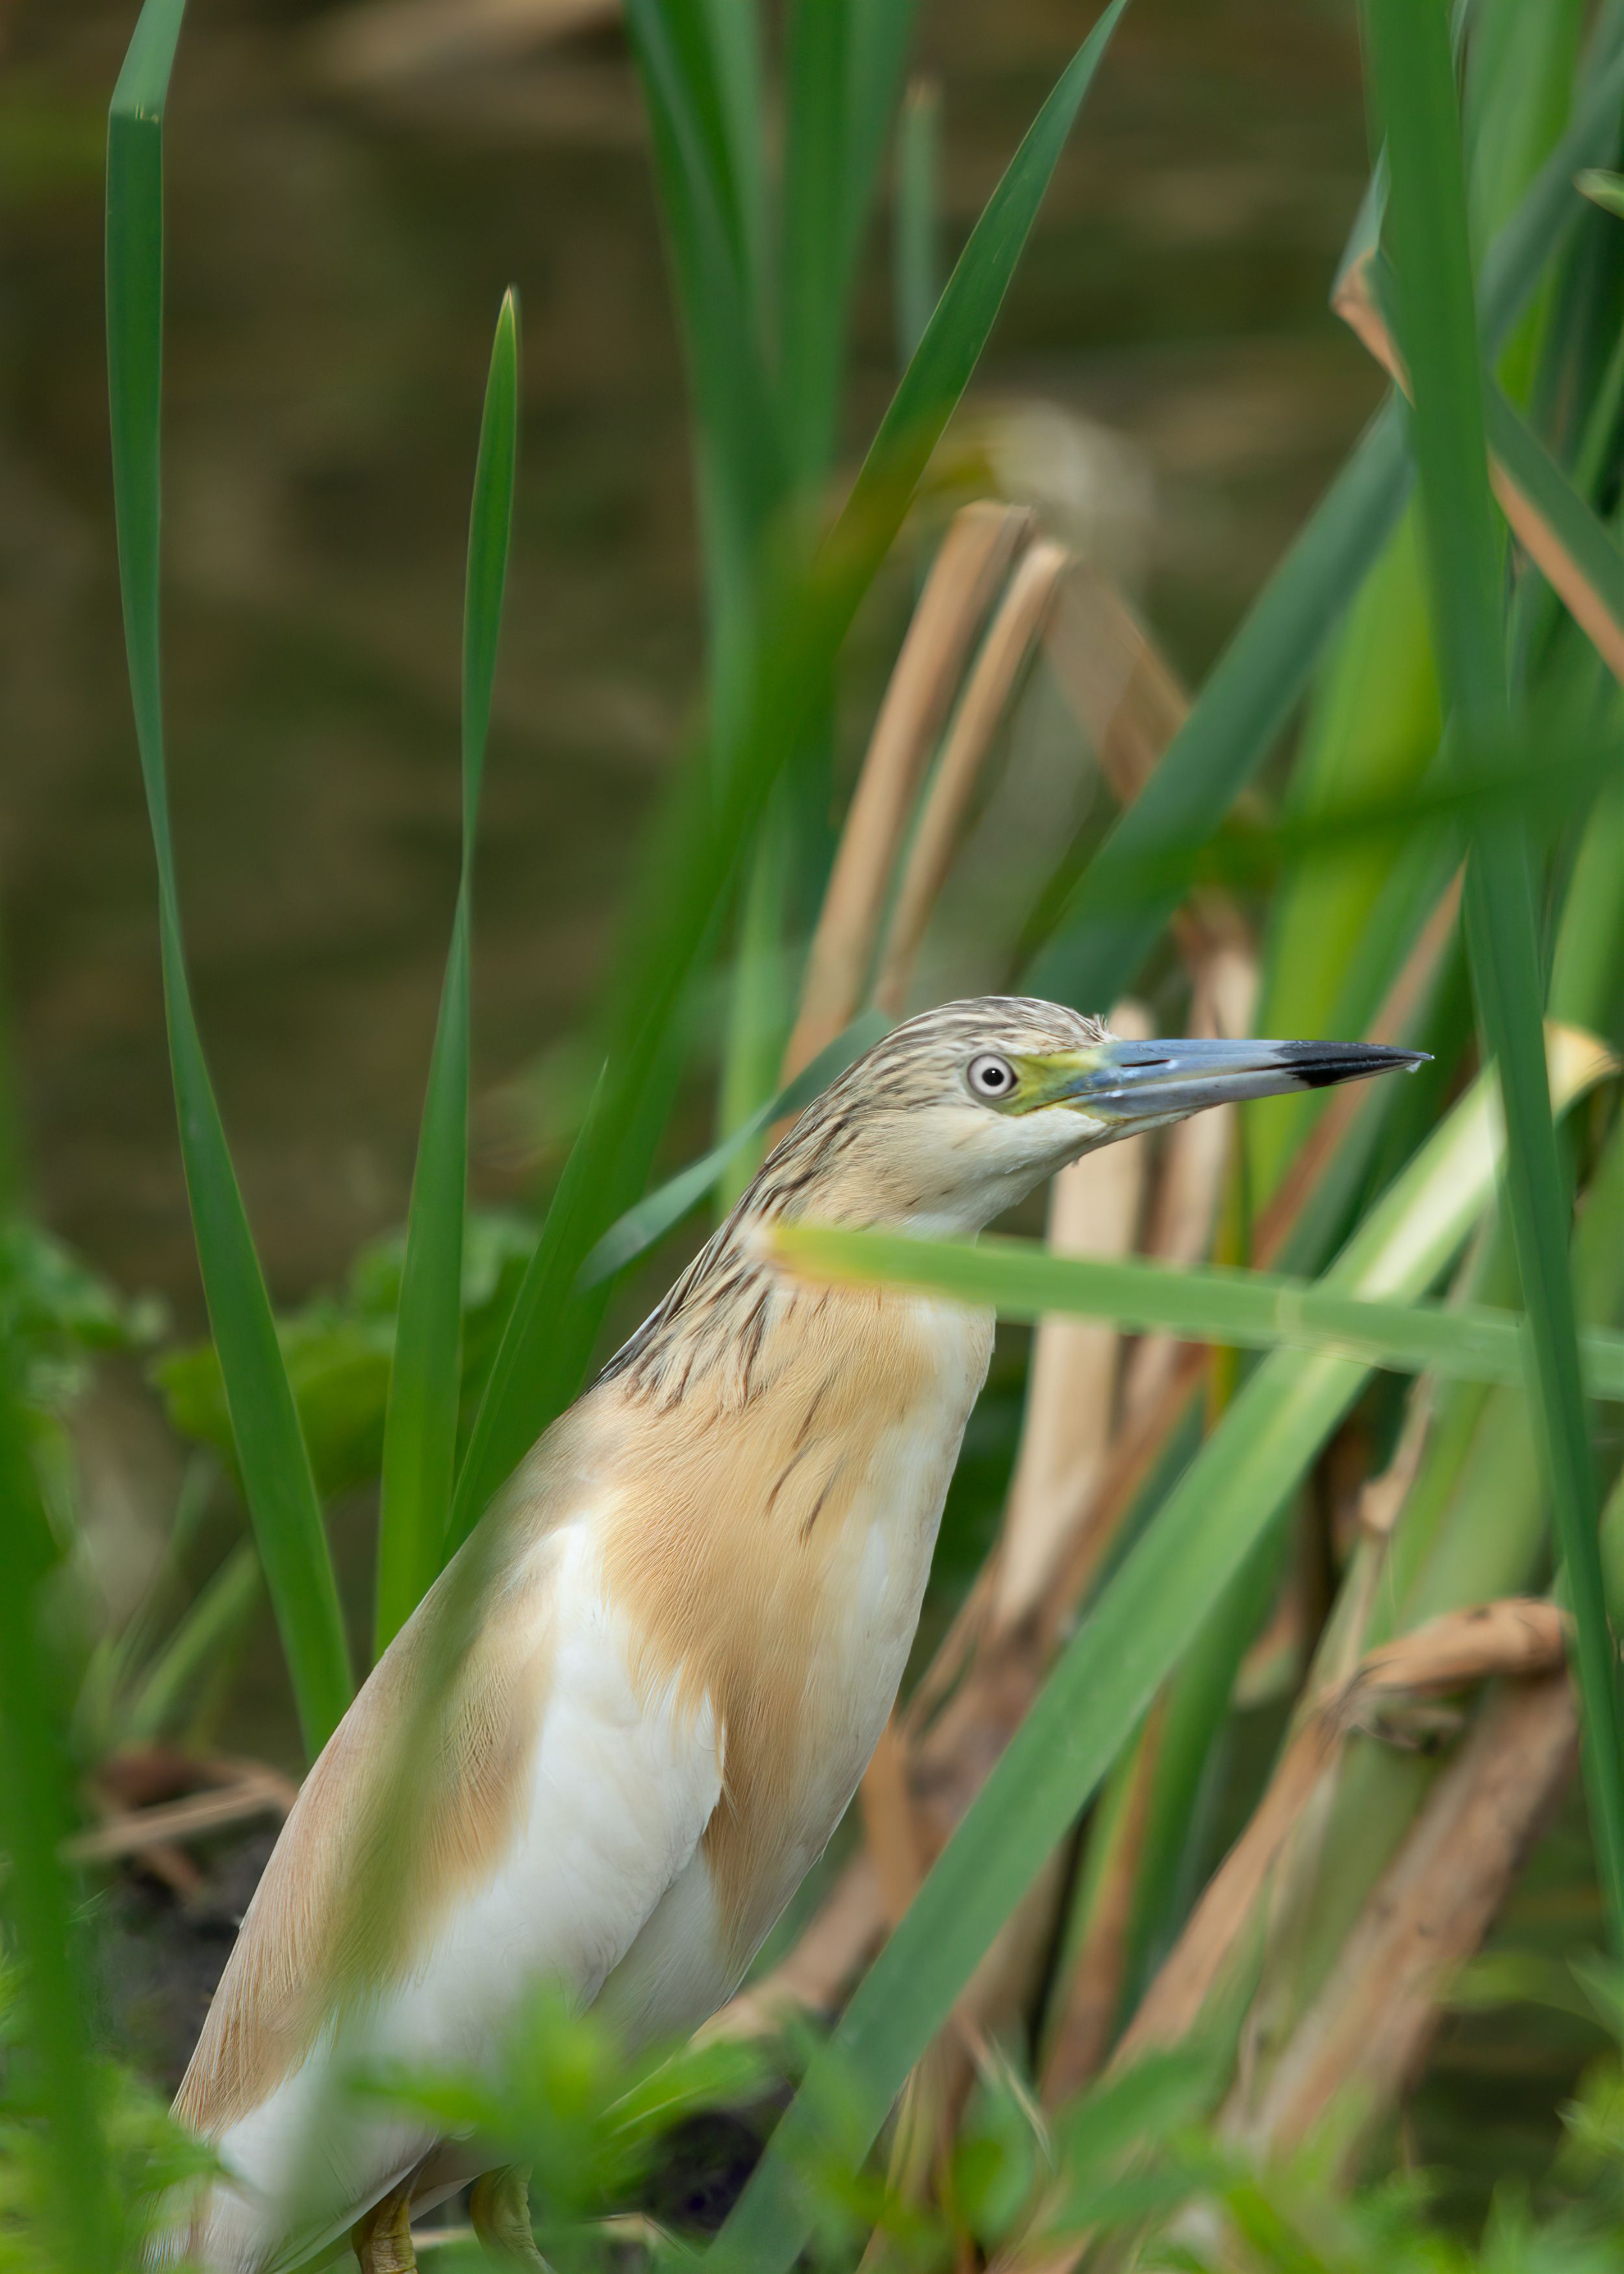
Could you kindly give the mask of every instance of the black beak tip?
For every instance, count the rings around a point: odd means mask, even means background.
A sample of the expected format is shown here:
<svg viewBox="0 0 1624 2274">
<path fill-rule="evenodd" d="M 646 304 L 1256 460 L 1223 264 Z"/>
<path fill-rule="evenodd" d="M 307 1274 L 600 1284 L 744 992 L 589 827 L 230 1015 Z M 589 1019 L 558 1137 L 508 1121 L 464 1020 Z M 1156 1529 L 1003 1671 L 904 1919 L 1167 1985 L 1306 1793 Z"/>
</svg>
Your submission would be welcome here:
<svg viewBox="0 0 1624 2274">
<path fill-rule="evenodd" d="M 1286 1044 L 1281 1053 L 1285 1065 L 1304 1087 L 1316 1088 L 1401 1070 L 1410 1073 L 1432 1060 L 1429 1053 L 1381 1045 L 1310 1041 Z"/>
</svg>

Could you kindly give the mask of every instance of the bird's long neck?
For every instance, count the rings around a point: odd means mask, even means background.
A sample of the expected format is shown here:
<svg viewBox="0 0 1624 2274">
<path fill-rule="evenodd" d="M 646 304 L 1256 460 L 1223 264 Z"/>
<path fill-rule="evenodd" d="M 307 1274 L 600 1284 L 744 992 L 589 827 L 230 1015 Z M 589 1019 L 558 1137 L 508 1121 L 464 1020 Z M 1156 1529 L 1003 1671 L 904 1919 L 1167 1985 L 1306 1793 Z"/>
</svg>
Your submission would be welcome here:
<svg viewBox="0 0 1624 2274">
<path fill-rule="evenodd" d="M 714 1713 L 724 1736 L 727 1800 L 706 1834 L 706 1853 L 728 1939 L 741 1963 L 830 1834 L 883 1725 L 912 1642 L 944 1495 L 991 1348 L 991 1315 L 891 1290 L 823 1288 L 793 1279 L 763 1255 L 746 1225 L 725 1228 L 608 1370 L 593 1396 L 622 1450 L 622 1486 L 603 1530 L 608 1597 L 627 1614 L 650 1694 L 672 1694 Z"/>
<path fill-rule="evenodd" d="M 808 1291 L 770 1260 L 766 1236 L 776 1223 L 796 1220 L 949 1237 L 975 1231 L 999 1204 L 959 1174 L 944 1187 L 908 1155 L 905 1120 L 893 1133 L 847 1113 L 815 1109 L 780 1142 L 729 1216 L 650 1315 L 605 1367 L 602 1380 L 622 1379 L 635 1394 L 673 1404 L 703 1384 L 741 1407 L 749 1403 L 774 1371 L 771 1344 L 806 1326 Z M 853 1324 L 891 1311 L 900 1319 L 921 1308 L 915 1299 L 876 1290 L 856 1299 L 846 1314 Z M 818 1316 L 828 1309 L 827 1298 L 812 1291 Z"/>
</svg>

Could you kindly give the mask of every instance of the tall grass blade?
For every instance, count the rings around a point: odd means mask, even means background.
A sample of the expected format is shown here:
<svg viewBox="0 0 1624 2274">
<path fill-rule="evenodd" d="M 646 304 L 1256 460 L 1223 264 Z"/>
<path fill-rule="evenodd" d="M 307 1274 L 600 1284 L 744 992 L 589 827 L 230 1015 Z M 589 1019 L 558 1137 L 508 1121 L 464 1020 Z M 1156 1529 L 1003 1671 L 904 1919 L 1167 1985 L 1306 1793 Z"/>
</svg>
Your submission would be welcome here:
<svg viewBox="0 0 1624 2274">
<path fill-rule="evenodd" d="M 1390 403 L 1378 418 L 1267 585 L 1208 680 L 1146 791 L 1112 831 L 1068 903 L 1056 935 L 1038 955 L 1022 983 L 1091 1011 L 1103 1009 L 1126 988 L 1190 883 L 1196 846 L 1211 833 L 1289 719 L 1334 630 L 1396 523 L 1413 477 L 1398 408 Z M 1624 56 L 1613 52 L 1589 79 L 1571 125 L 1485 257 L 1481 311 L 1485 349 L 1495 353 L 1530 298 L 1543 271 L 1583 207 L 1572 184 L 1576 169 L 1613 154 L 1624 79 Z M 1130 875 L 1143 878 L 1131 893 L 1124 885 Z"/>
<path fill-rule="evenodd" d="M 453 1488 L 460 1397 L 461 1284 L 467 1180 L 470 1079 L 470 953 L 474 854 L 509 544 L 516 468 L 518 395 L 517 307 L 510 290 L 499 313 L 483 410 L 470 517 L 465 597 L 462 699 L 462 835 L 461 875 L 413 1181 L 382 1452 L 374 1645 L 380 1654 L 437 1575 L 444 1557 Z"/>
<path fill-rule="evenodd" d="M 919 1240 L 903 1235 L 826 1230 L 796 1224 L 778 1228 L 772 1247 L 788 1266 L 822 1282 L 901 1284 L 996 1308 L 1004 1318 L 1032 1321 L 1056 1314 L 1112 1321 L 1128 1333 L 1162 1332 L 1228 1347 L 1335 1349 L 1367 1366 L 1522 1387 L 1526 1376 L 1525 1323 L 1518 1315 L 1483 1306 L 1430 1306 L 1374 1302 L 1342 1294 L 1317 1282 L 1274 1274 L 1222 1268 L 1177 1269 L 1143 1260 L 1061 1257 L 1036 1242 L 993 1238 L 974 1244 Z M 1593 1396 L 1624 1400 L 1624 1335 L 1592 1329 L 1581 1337 L 1585 1375 Z"/>
<path fill-rule="evenodd" d="M 1177 1484 L 1079 1630 L 821 2052 L 705 2263 L 715 2274 L 788 2274 L 809 2229 L 810 2213 L 797 2181 L 803 2169 L 857 2162 L 870 2145 L 892 2101 L 1004 1921 L 1145 1713 L 1155 1694 L 1365 1383 L 1365 1369 L 1342 1357 L 1278 1350 L 1259 1367 Z M 1491 1198 L 1500 1148 L 1492 1084 L 1482 1079 L 1395 1182 L 1327 1275 L 1327 1285 L 1366 1299 L 1414 1300 L 1446 1266 Z M 1559 1035 L 1558 1100 L 1567 1102 L 1575 1058 L 1593 1067 L 1596 1050 L 1574 1051 Z"/>
<path fill-rule="evenodd" d="M 1503 737 L 1508 706 L 1500 546 L 1489 490 L 1482 367 L 1474 315 L 1453 67 L 1443 0 L 1367 0 L 1376 94 L 1387 133 L 1391 183 L 1388 212 L 1404 355 L 1415 395 L 1414 430 L 1439 661 L 1458 748 Z M 1590 1801 L 1598 1861 L 1616 1950 L 1624 1955 L 1624 1766 L 1613 1645 L 1607 1626 L 1598 1537 L 1599 1504 L 1586 1424 L 1569 1264 L 1568 1196 L 1551 1122 L 1540 1022 L 1543 994 L 1529 849 L 1520 832 L 1486 822 L 1476 831 L 1467 870 L 1466 925 L 1482 1026 L 1502 1073 L 1508 1138 L 1505 1184 L 1526 1308 L 1544 1453 L 1574 1615 Z"/>
<path fill-rule="evenodd" d="M 457 1481 L 451 1544 L 460 1540 L 541 1430 L 576 1394 L 605 1305 L 607 1283 L 580 1291 L 578 1274 L 589 1251 L 644 1187 L 674 1075 L 673 1024 L 686 988 L 786 754 L 797 749 L 818 704 L 827 700 L 837 655 L 860 603 L 900 527 L 926 463 L 980 358 L 1064 143 L 1126 0 L 1113 0 L 1045 103 L 970 237 L 837 523 L 802 576 L 786 576 L 772 593 L 771 627 L 741 725 L 712 721 L 718 752 L 709 769 L 688 768 L 643 875 L 613 1011 L 606 1071 L 565 1170 L 504 1337 Z"/>
<path fill-rule="evenodd" d="M 338 1595 L 314 1486 L 265 1284 L 227 1146 L 192 1005 L 184 957 L 168 807 L 160 668 L 160 434 L 162 292 L 162 113 L 184 0 L 147 0 L 111 101 L 107 162 L 107 322 L 114 493 L 127 652 L 139 753 L 157 867 L 163 987 L 180 1140 L 206 1300 L 219 1355 L 242 1476 L 308 1749 L 318 1751 L 348 1705 L 352 1685 Z"/>
</svg>

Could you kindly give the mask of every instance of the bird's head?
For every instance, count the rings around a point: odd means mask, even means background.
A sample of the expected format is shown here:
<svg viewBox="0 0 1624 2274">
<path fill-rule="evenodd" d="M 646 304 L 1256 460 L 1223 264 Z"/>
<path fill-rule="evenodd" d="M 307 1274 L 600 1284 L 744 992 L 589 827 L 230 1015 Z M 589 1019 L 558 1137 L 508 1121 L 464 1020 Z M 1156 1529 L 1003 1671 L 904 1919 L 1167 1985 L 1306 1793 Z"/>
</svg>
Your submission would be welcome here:
<svg viewBox="0 0 1624 2274">
<path fill-rule="evenodd" d="M 830 1086 L 769 1159 L 752 1198 L 762 1213 L 837 1224 L 895 1226 L 924 1234 L 959 1234 L 978 1230 L 1055 1171 L 1096 1147 L 1221 1103 L 1293 1092 L 1421 1064 L 1423 1054 L 1359 1043 L 1194 1040 L 1130 1041 L 1112 1035 L 1103 1021 L 1039 999 L 991 997 L 951 1003 L 902 1023 Z"/>
</svg>

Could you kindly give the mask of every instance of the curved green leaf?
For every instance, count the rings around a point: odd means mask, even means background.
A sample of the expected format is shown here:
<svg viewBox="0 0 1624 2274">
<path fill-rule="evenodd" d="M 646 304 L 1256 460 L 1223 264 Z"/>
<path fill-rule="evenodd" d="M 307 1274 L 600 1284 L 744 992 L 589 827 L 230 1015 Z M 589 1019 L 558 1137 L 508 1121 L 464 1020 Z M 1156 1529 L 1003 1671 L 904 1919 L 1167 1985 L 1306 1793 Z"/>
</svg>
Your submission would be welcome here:
<svg viewBox="0 0 1624 2274">
<path fill-rule="evenodd" d="M 139 748 L 157 867 L 163 988 L 180 1141 L 204 1291 L 223 1375 L 239 1466 L 308 1750 L 318 1751 L 347 1706 L 353 1689 L 338 1595 L 320 1508 L 265 1285 L 207 1069 L 186 977 L 169 815 L 162 719 L 160 630 L 160 446 L 162 296 L 162 114 L 184 0 L 147 0 L 110 103 L 107 171 L 107 323 L 114 497 L 127 652 Z"/>
<path fill-rule="evenodd" d="M 473 862 L 512 521 L 517 449 L 518 352 L 516 297 L 510 289 L 499 312 L 482 418 L 470 526 L 463 636 L 462 870 L 414 1174 L 382 1455 L 374 1643 L 380 1654 L 440 1571 L 445 1553 L 454 1479 L 460 1393 L 461 1283 L 467 1181 L 470 1069 L 470 945 Z"/>
<path fill-rule="evenodd" d="M 1131 1333 L 1161 1332 L 1230 1347 L 1333 1349 L 1367 1366 L 1522 1387 L 1526 1378 L 1526 1322 L 1515 1314 L 1483 1306 L 1440 1306 L 1372 1301 L 1302 1277 L 1227 1268 L 1178 1269 L 1139 1258 L 1110 1260 L 1063 1256 L 1036 1242 L 989 1238 L 974 1244 L 918 1240 L 901 1235 L 784 1225 L 774 1233 L 773 1248 L 789 1266 L 821 1281 L 906 1285 L 996 1309 L 1005 1318 L 1033 1321 L 1055 1313 L 1109 1321 Z M 1613 1401 L 1624 1400 L 1624 1334 L 1592 1329 L 1580 1341 L 1590 1394 Z"/>
</svg>

